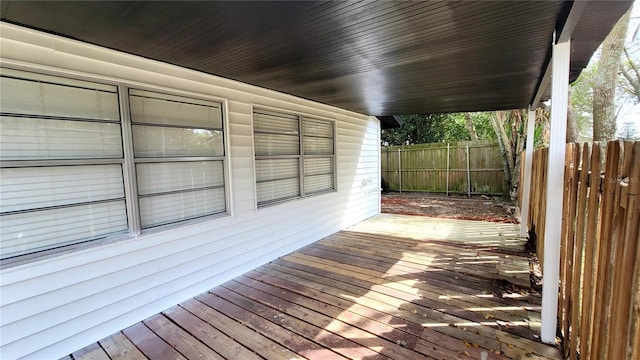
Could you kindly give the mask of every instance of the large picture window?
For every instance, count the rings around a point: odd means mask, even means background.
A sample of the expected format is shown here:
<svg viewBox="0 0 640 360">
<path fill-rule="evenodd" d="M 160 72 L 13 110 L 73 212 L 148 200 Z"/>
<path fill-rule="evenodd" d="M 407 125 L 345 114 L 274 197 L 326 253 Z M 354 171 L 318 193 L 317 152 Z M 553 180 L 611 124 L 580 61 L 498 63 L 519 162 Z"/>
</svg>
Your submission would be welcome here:
<svg viewBox="0 0 640 360">
<path fill-rule="evenodd" d="M 255 109 L 253 116 L 257 199 L 258 207 L 262 207 L 289 200 L 335 190 L 335 145 L 334 126 L 332 121 L 312 118 L 288 113 L 259 109 Z"/>
<path fill-rule="evenodd" d="M 222 103 L 85 81 L 10 69 L 0 68 L 0 255 L 4 263 L 8 260 L 128 233 L 136 234 L 147 228 L 226 212 L 224 165 L 225 161 Z M 128 93 L 127 101 L 121 101 L 123 92 Z"/>
</svg>

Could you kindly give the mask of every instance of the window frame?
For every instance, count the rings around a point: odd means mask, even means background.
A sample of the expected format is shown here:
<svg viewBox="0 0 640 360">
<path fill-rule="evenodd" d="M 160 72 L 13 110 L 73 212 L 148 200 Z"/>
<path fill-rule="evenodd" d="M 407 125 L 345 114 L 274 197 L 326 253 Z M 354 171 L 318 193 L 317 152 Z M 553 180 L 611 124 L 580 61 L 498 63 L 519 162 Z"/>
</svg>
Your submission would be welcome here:
<svg viewBox="0 0 640 360">
<path fill-rule="evenodd" d="M 206 94 L 144 83 L 60 69 L 48 68 L 10 61 L 2 60 L 0 66 L 2 68 L 67 79 L 91 82 L 101 85 L 114 86 L 117 92 L 118 109 L 120 130 L 120 140 L 122 144 L 122 158 L 112 158 L 11 160 L 0 160 L 0 168 L 43 167 L 67 166 L 108 165 L 116 164 L 121 165 L 127 226 L 125 233 L 113 233 L 94 239 L 81 240 L 49 249 L 31 251 L 27 253 L 0 259 L 0 269 L 3 269 L 70 253 L 85 249 L 130 239 L 145 235 L 205 222 L 222 217 L 233 216 L 229 135 L 229 119 L 227 99 Z M 224 199 L 225 211 L 150 227 L 142 229 L 141 222 L 136 167 L 136 163 L 159 162 L 166 162 L 168 158 L 134 158 L 133 136 L 128 89 L 135 89 L 211 102 L 220 104 L 221 125 L 222 137 L 223 156 L 205 157 L 183 157 L 191 161 L 206 161 L 212 158 L 222 162 Z M 96 120 L 101 123 L 116 123 L 108 120 Z M 28 209 L 23 212 L 35 211 L 37 209 Z M 74 205 L 64 205 L 60 208 L 69 207 Z"/>
<path fill-rule="evenodd" d="M 262 209 L 297 200 L 309 198 L 338 192 L 337 171 L 337 123 L 335 119 L 325 117 L 307 113 L 281 109 L 267 106 L 252 104 L 251 117 L 253 148 L 254 189 L 256 202 L 255 205 L 255 211 Z M 298 155 L 256 155 L 256 133 L 261 134 L 272 134 L 279 135 L 282 133 L 263 131 L 256 131 L 255 122 L 255 114 L 260 111 L 297 117 L 298 127 Z M 299 195 L 275 199 L 260 203 L 258 199 L 258 176 L 256 163 L 260 160 L 285 159 L 293 159 L 294 157 L 298 162 L 298 177 L 293 176 L 286 179 L 297 178 L 299 186 Z M 327 158 L 331 159 L 332 168 L 332 188 L 308 193 L 305 188 L 305 170 L 304 172 L 305 159 L 312 159 L 315 158 Z M 330 138 L 332 141 L 332 154 L 327 154 L 321 155 L 313 154 L 305 155 L 304 150 L 304 141 L 305 139 L 303 122 L 307 120 L 330 124 L 332 137 L 314 136 L 306 136 L 313 138 Z"/>
</svg>

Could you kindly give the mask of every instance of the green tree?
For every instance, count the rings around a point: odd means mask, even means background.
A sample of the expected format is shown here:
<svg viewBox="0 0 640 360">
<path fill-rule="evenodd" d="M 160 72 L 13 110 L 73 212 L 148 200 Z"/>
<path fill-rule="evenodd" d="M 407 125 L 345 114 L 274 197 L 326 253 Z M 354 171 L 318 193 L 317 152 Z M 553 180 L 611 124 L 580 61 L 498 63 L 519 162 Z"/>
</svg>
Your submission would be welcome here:
<svg viewBox="0 0 640 360">
<path fill-rule="evenodd" d="M 469 115 L 475 128 L 478 139 L 482 140 L 489 139 L 495 139 L 495 134 L 493 130 L 489 116 L 485 113 L 471 113 L 467 115 L 463 113 L 451 113 L 449 114 L 409 115 L 402 115 L 403 124 L 400 128 L 383 130 L 381 138 L 383 145 L 403 145 L 427 143 L 448 142 L 453 142 L 471 140 L 471 135 L 468 128 L 467 117 Z"/>
</svg>

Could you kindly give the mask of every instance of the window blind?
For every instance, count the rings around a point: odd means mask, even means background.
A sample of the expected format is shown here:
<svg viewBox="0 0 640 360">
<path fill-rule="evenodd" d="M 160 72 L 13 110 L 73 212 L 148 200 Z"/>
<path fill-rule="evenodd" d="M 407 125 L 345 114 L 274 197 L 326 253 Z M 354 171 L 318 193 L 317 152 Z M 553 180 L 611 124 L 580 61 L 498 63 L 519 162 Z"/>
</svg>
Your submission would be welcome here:
<svg viewBox="0 0 640 360">
<path fill-rule="evenodd" d="M 0 211 L 1 235 L 0 256 L 4 259 L 102 238 L 127 231 L 128 227 L 123 180 L 122 163 L 123 153 L 118 92 L 115 86 L 2 68 L 0 72 L 0 158 L 3 162 L 0 171 Z"/>
<path fill-rule="evenodd" d="M 139 197 L 140 218 L 143 229 L 224 212 L 226 208 L 223 165 L 224 145 L 222 122 L 222 105 L 216 102 L 135 89 L 129 89 L 134 153 Z M 151 157 L 154 162 L 144 162 Z"/>
<path fill-rule="evenodd" d="M 40 253 L 125 233 L 225 212 L 226 208 L 224 132 L 222 106 L 219 102 L 119 86 L 128 98 L 128 108 L 121 108 L 118 86 L 12 69 L 0 68 L 0 249 L 0 258 L 4 262 L 26 255 Z M 128 114 L 124 119 L 119 118 L 121 113 Z"/>
<path fill-rule="evenodd" d="M 255 109 L 253 120 L 257 201 L 258 207 L 319 193 L 331 191 L 335 189 L 334 177 L 335 159 L 334 149 L 335 145 L 333 122 L 319 119 L 304 117 L 287 113 L 260 109 Z"/>
</svg>

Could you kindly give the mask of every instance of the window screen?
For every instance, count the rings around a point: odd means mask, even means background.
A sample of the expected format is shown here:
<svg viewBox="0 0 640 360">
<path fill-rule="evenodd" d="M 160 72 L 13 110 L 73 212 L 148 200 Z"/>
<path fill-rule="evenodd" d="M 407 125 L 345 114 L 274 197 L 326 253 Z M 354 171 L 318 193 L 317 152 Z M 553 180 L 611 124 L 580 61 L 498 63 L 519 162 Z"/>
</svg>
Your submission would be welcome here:
<svg viewBox="0 0 640 360">
<path fill-rule="evenodd" d="M 97 239 L 128 231 L 122 168 L 123 152 L 117 87 L 113 86 L 7 69 L 0 69 L 0 158 L 2 165 L 0 172 L 0 207 L 1 239 L 0 254 L 3 259 Z"/>
<path fill-rule="evenodd" d="M 134 152 L 139 199 L 140 216 L 142 227 L 147 228 L 219 213 L 226 211 L 223 164 L 224 148 L 221 103 L 134 89 L 130 89 L 129 94 Z"/>
<path fill-rule="evenodd" d="M 259 109 L 254 109 L 254 142 L 257 198 L 258 208 L 283 201 L 335 190 L 335 140 L 333 122 L 329 121 L 290 114 Z"/>
</svg>

